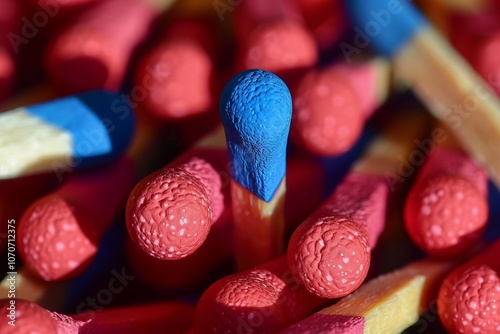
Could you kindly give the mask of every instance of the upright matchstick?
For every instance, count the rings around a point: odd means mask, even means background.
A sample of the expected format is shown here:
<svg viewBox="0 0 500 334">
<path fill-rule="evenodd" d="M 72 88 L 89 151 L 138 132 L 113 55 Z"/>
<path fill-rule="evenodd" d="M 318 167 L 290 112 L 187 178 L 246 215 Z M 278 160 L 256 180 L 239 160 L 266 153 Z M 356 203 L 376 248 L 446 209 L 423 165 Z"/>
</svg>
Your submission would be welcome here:
<svg viewBox="0 0 500 334">
<path fill-rule="evenodd" d="M 458 139 L 471 156 L 487 167 L 492 178 L 496 184 L 500 186 L 500 158 L 497 147 L 490 143 L 500 141 L 500 101 L 488 86 L 471 67 L 427 21 L 411 2 L 403 1 L 381 0 L 373 1 L 352 0 L 344 2 L 355 24 L 362 27 L 366 32 L 360 31 L 379 52 L 389 56 L 393 59 L 396 75 L 400 79 L 409 83 L 435 116 L 449 125 Z"/>
<path fill-rule="evenodd" d="M 99 165 L 113 160 L 125 151 L 132 139 L 135 127 L 135 118 L 132 110 L 127 103 L 122 101 L 120 95 L 104 91 L 92 91 L 81 94 L 62 98 L 52 101 L 15 109 L 0 114 L 0 175 L 0 179 L 12 178 L 32 174 L 53 171 L 60 177 L 75 169 Z"/>
<path fill-rule="evenodd" d="M 286 150 L 292 112 L 292 104 L 290 92 L 284 82 L 274 74 L 260 70 L 249 70 L 240 73 L 231 79 L 225 87 L 220 100 L 220 114 L 225 131 L 230 160 L 232 205 L 235 218 L 235 231 L 236 259 L 238 267 L 242 269 L 258 264 L 275 257 L 283 251 L 284 233 L 284 198 L 285 190 Z"/>
</svg>

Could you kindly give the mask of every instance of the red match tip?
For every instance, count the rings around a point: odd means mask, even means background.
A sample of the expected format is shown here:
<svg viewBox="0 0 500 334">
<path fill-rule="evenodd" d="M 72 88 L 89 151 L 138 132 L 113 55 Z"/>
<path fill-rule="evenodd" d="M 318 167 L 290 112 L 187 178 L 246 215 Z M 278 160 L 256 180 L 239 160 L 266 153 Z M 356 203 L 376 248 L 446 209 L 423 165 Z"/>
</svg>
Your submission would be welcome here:
<svg viewBox="0 0 500 334">
<path fill-rule="evenodd" d="M 197 305 L 195 313 L 195 333 L 274 333 L 301 319 L 323 304 L 324 300 L 318 298 L 308 293 L 293 277 L 288 269 L 285 257 L 281 257 L 254 268 L 223 278 L 211 285 L 202 295 Z"/>
<path fill-rule="evenodd" d="M 291 74 L 302 71 L 315 65 L 318 58 L 318 51 L 313 38 L 309 32 L 301 25 L 291 21 L 279 20 L 259 25 L 248 37 L 240 60 L 244 69 L 252 69 L 257 68 L 273 72 L 281 76 Z"/>
<path fill-rule="evenodd" d="M 500 333 L 500 268 L 498 260 L 498 256 L 500 249 L 500 242 L 496 243 L 448 275 L 442 284 L 439 292 L 437 304 L 440 318 L 446 329 L 452 333 L 474 334 L 479 333 Z"/>
<path fill-rule="evenodd" d="M 289 266 L 308 290 L 323 298 L 339 298 L 352 292 L 361 285 L 367 274 L 370 264 L 370 253 L 383 229 L 385 221 L 385 212 L 388 189 L 384 179 L 378 176 L 354 172 L 348 175 L 324 204 L 298 227 L 290 239 L 287 252 Z"/>
<path fill-rule="evenodd" d="M 363 334 L 365 328 L 364 324 L 366 320 L 360 316 L 335 315 L 329 314 L 315 313 L 315 314 L 289 327 L 279 334 Z"/>
<path fill-rule="evenodd" d="M 490 85 L 494 89 L 499 96 L 500 94 L 500 60 L 498 56 L 500 52 L 500 33 L 494 33 L 478 46 L 477 47 L 477 51 L 475 57 L 472 61 L 474 66 L 478 72 Z"/>
<path fill-rule="evenodd" d="M 82 172 L 69 179 L 60 187 L 48 195 L 39 199 L 29 206 L 20 218 L 18 234 L 20 255 L 25 264 L 38 276 L 48 281 L 65 279 L 74 277 L 83 271 L 91 261 L 97 250 L 100 239 L 111 225 L 122 207 L 132 187 L 135 177 L 133 165 L 130 160 L 123 158 L 114 163 L 98 169 Z"/>
<path fill-rule="evenodd" d="M 0 46 L 0 99 L 4 98 L 10 93 L 12 86 L 14 78 L 15 72 L 15 66 L 14 61 L 11 55 L 5 49 Z"/>
<path fill-rule="evenodd" d="M 184 118 L 209 111 L 213 103 L 212 86 L 213 65 L 210 57 L 207 52 L 198 42 L 187 39 L 179 39 L 165 42 L 157 47 L 143 59 L 137 69 L 135 81 L 136 87 L 143 87 L 146 95 L 139 100 L 144 110 L 163 119 L 175 119 Z"/>
<path fill-rule="evenodd" d="M 99 3 L 85 11 L 72 22 L 69 27 L 57 36 L 49 48 L 45 58 L 45 66 L 51 81 L 58 89 L 66 93 L 75 93 L 95 89 L 102 89 L 117 90 L 121 85 L 126 72 L 130 57 L 137 46 L 147 35 L 149 27 L 155 16 L 155 12 L 149 5 L 137 0 L 107 0 Z"/>
<path fill-rule="evenodd" d="M 476 165 L 466 156 L 461 153 L 438 149 L 428 160 L 422 168 L 421 172 L 406 201 L 405 208 L 405 223 L 409 236 L 419 247 L 432 256 L 450 258 L 462 254 L 467 251 L 479 241 L 484 230 L 488 215 L 488 206 L 485 194 L 486 182 L 486 175 L 483 169 Z M 461 165 L 461 170 L 449 170 Z"/>
<path fill-rule="evenodd" d="M 167 260 L 176 260 L 192 254 L 205 241 L 216 214 L 221 214 L 223 207 L 222 195 L 217 194 L 220 190 L 220 176 L 208 163 L 194 157 L 188 163 L 176 168 L 165 168 L 149 175 L 140 182 L 131 193 L 127 204 L 126 215 L 127 228 L 132 239 L 141 249 L 155 258 Z"/>
<path fill-rule="evenodd" d="M 294 98 L 294 117 L 292 123 L 292 138 L 298 144 L 313 153 L 325 156 L 340 154 L 350 149 L 361 133 L 365 118 L 360 99 L 350 83 L 341 74 L 336 72 L 333 67 L 327 70 L 310 72 L 301 80 Z"/>
<path fill-rule="evenodd" d="M 0 317 L 3 321 L 0 321 L 0 332 L 4 334 L 31 334 L 35 333 L 42 334 L 51 334 L 58 333 L 57 323 L 56 321 L 47 310 L 33 303 L 19 299 L 4 299 L 0 301 Z"/>
<path fill-rule="evenodd" d="M 88 216 L 85 209 L 58 195 L 48 195 L 35 202 L 24 212 L 19 223 L 19 251 L 24 263 L 36 274 L 47 281 L 59 280 L 75 276 L 84 270 L 97 251 L 97 246 L 92 230 L 86 230 L 79 224 L 80 220 L 88 220 L 93 218 Z"/>
</svg>

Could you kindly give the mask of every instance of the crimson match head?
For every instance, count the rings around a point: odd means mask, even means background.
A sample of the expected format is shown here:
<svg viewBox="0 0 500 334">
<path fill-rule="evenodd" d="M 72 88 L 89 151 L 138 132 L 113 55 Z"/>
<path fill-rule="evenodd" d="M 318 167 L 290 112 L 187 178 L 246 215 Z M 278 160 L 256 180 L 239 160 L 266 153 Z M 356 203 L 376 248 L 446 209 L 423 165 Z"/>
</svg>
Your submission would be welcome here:
<svg viewBox="0 0 500 334">
<path fill-rule="evenodd" d="M 174 260 L 186 257 L 198 249 L 207 237 L 212 224 L 221 213 L 223 209 L 223 198 L 220 193 L 221 183 L 219 174 L 206 162 L 200 159 L 193 159 L 188 163 L 179 167 L 163 169 L 151 174 L 145 178 L 134 188 L 127 202 L 126 217 L 127 227 L 132 240 L 145 252 L 156 258 L 166 260 Z"/>
<path fill-rule="evenodd" d="M 0 323 L 0 332 L 4 334 L 31 334 L 33 333 L 48 334 L 58 333 L 57 321 L 52 316 L 50 312 L 34 303 L 19 299 L 2 299 L 0 302 L 0 316 L 2 320 Z M 13 325 L 9 324 L 11 320 Z"/>
</svg>

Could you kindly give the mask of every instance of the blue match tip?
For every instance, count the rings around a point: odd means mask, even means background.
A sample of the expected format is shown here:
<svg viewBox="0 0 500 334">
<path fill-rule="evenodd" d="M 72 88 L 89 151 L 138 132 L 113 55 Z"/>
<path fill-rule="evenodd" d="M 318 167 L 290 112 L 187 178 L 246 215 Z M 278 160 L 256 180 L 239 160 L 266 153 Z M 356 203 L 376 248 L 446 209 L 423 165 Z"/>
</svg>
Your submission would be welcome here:
<svg viewBox="0 0 500 334">
<path fill-rule="evenodd" d="M 427 26 L 427 21 L 415 6 L 408 0 L 345 0 L 344 3 L 349 15 L 353 21 L 354 29 L 356 33 L 353 46 L 360 49 L 370 45 L 379 52 L 387 56 L 392 56 L 405 46 L 418 31 Z"/>
<path fill-rule="evenodd" d="M 285 175 L 286 167 L 286 149 L 292 113 L 292 102 L 290 93 L 285 83 L 277 76 L 272 73 L 261 70 L 248 70 L 238 74 L 229 81 L 223 90 L 220 102 L 220 114 L 225 131 L 227 144 L 231 162 L 231 170 L 232 178 L 264 201 L 269 202 L 272 198 Z"/>
<path fill-rule="evenodd" d="M 73 168 L 83 168 L 105 163 L 121 155 L 131 142 L 135 128 L 135 116 L 127 100 L 117 93 L 113 93 L 106 91 L 92 91 L 26 107 L 26 111 L 43 120 L 70 133 L 72 137 L 73 155 Z"/>
</svg>

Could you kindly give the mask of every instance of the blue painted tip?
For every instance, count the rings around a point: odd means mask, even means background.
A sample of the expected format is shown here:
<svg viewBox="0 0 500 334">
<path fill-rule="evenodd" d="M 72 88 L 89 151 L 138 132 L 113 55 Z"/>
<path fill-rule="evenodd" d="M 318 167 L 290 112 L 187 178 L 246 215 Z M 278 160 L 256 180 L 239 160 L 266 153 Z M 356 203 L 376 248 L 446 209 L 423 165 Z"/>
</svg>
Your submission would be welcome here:
<svg viewBox="0 0 500 334">
<path fill-rule="evenodd" d="M 82 168 L 94 166 L 111 161 L 121 155 L 129 145 L 133 137 L 135 128 L 135 116 L 129 102 L 121 94 L 100 90 L 87 92 L 77 95 L 66 97 L 52 101 L 25 107 L 28 112 L 43 120 L 68 132 L 72 135 L 73 157 L 73 168 Z"/>
<path fill-rule="evenodd" d="M 345 41 L 339 45 L 344 53 L 351 53 L 355 50 L 363 49 L 370 46 L 386 56 L 392 56 L 404 47 L 418 31 L 427 26 L 427 21 L 415 6 L 408 0 L 344 0 L 345 7 L 353 23 L 355 35 L 353 41 Z"/>
<path fill-rule="evenodd" d="M 286 167 L 286 149 L 292 113 L 292 102 L 290 93 L 285 83 L 273 73 L 261 70 L 249 70 L 240 73 L 233 77 L 224 88 L 220 101 L 220 113 L 225 132 L 231 163 L 231 170 L 232 178 L 254 194 L 269 203 L 285 175 Z"/>
</svg>

